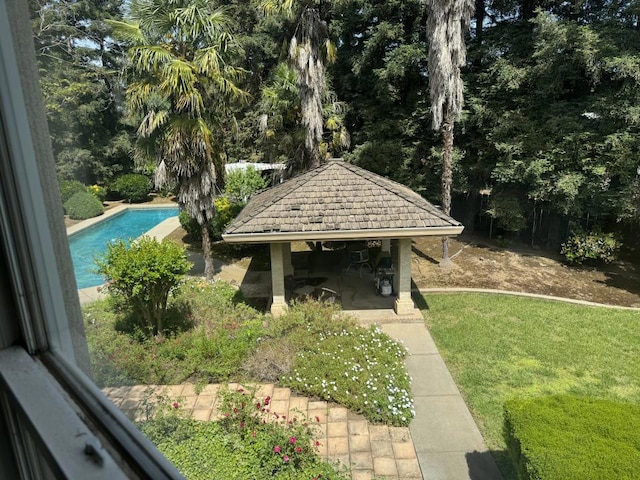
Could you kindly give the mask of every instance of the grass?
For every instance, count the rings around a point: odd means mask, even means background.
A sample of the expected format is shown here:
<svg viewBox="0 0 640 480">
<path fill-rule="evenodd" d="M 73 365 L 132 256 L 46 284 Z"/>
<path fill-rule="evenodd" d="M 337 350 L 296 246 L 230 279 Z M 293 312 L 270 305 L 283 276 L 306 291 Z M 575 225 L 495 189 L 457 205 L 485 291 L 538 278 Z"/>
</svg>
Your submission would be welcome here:
<svg viewBox="0 0 640 480">
<path fill-rule="evenodd" d="M 447 365 L 475 418 L 489 448 L 496 452 L 496 459 L 506 478 L 514 478 L 514 473 L 505 452 L 503 433 L 503 407 L 505 400 L 515 397 L 530 397 L 549 394 L 572 394 L 640 403 L 640 312 L 590 307 L 516 297 L 480 294 L 457 294 L 453 295 L 432 295 L 427 299 L 428 307 L 424 312 L 431 333 Z"/>
</svg>

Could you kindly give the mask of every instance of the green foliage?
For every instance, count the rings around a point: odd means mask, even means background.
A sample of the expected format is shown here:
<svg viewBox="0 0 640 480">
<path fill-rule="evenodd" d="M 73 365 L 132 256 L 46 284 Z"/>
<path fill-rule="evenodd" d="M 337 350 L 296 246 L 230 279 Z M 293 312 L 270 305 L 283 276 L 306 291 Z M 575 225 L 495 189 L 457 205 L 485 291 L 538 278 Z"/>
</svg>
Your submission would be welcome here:
<svg viewBox="0 0 640 480">
<path fill-rule="evenodd" d="M 107 190 L 105 187 L 97 185 L 94 185 L 96 184 L 86 187 L 86 190 L 95 197 L 102 202 L 106 199 Z"/>
<path fill-rule="evenodd" d="M 59 182 L 59 187 L 61 198 L 63 204 L 67 202 L 73 195 L 79 192 L 83 192 L 87 190 L 87 188 L 83 183 L 76 180 L 64 180 L 64 179 Z"/>
<path fill-rule="evenodd" d="M 144 236 L 136 241 L 129 244 L 120 239 L 107 245 L 107 252 L 100 258 L 96 260 L 97 271 L 108 279 L 107 288 L 110 293 L 125 303 L 139 319 L 144 333 L 149 338 L 155 335 L 163 336 L 163 324 L 169 296 L 175 292 L 184 276 L 193 265 L 187 261 L 185 249 L 166 239 L 160 242 L 152 238 Z"/>
<path fill-rule="evenodd" d="M 245 169 L 236 169 L 228 173 L 225 180 L 225 186 L 224 193 L 232 203 L 242 204 L 246 203 L 253 194 L 267 187 L 268 183 L 255 168 L 251 167 Z M 219 212 L 217 205 L 216 208 Z"/>
<path fill-rule="evenodd" d="M 605 263 L 610 263 L 617 258 L 617 254 L 622 244 L 613 233 L 604 233 L 600 231 L 596 231 L 588 232 L 579 231 L 572 234 L 562 246 L 560 253 L 572 264 L 581 264 L 586 260 L 590 260 L 601 261 Z"/>
<path fill-rule="evenodd" d="M 220 240 L 222 234 L 229 223 L 231 223 L 243 208 L 243 203 L 230 202 L 226 197 L 217 197 L 214 202 L 216 213 L 209 229 L 211 240 Z M 186 212 L 182 210 L 179 214 L 179 221 L 189 236 L 195 239 L 201 239 L 201 226 Z"/>
<path fill-rule="evenodd" d="M 636 353 L 640 347 L 637 312 L 605 308 L 598 308 L 500 295 L 454 294 L 450 295 L 431 295 L 427 298 L 429 309 L 425 313 L 431 333 L 479 427 L 490 450 L 501 453 L 506 450 L 503 434 L 503 404 L 509 398 L 526 398 L 547 395 L 568 394 L 630 402 L 640 404 L 640 358 Z M 496 458 L 506 478 L 515 478 L 508 475 L 512 462 L 507 456 L 497 453 Z"/>
<path fill-rule="evenodd" d="M 131 174 L 125 174 L 119 177 L 112 183 L 110 188 L 126 201 L 130 203 L 135 202 L 141 202 L 146 201 L 151 190 L 151 184 L 149 178 L 141 174 L 129 173 Z"/>
<path fill-rule="evenodd" d="M 70 218 L 76 220 L 82 220 L 98 216 L 104 212 L 104 208 L 101 201 L 91 194 L 85 191 L 83 186 L 83 191 L 73 194 L 64 205 L 65 211 Z"/>
<path fill-rule="evenodd" d="M 509 450 L 515 463 L 521 480 L 597 480 L 605 478 L 625 479 L 629 480 L 637 478 L 640 461 L 640 405 L 626 404 L 604 400 L 575 397 L 565 395 L 524 399 L 513 399 L 505 403 L 505 434 Z"/>
<path fill-rule="evenodd" d="M 268 411 L 270 401 L 269 397 L 259 399 L 240 388 L 237 392 L 220 392 L 223 397 L 220 410 L 225 416 L 221 422 L 199 422 L 189 418 L 182 418 L 175 409 L 167 406 L 151 419 L 140 424 L 140 429 L 186 477 L 193 480 L 217 478 L 240 480 L 251 478 L 300 479 L 322 478 L 339 480 L 348 478 L 347 474 L 320 460 L 317 451 L 316 432 L 311 424 L 300 415 L 289 420 L 284 416 L 274 421 L 274 414 Z"/>
<path fill-rule="evenodd" d="M 304 341 L 298 344 L 298 351 L 294 358 L 290 375 L 281 377 L 282 383 L 300 391 L 338 402 L 362 414 L 371 421 L 406 426 L 414 416 L 409 377 L 403 362 L 406 350 L 376 327 L 364 328 L 345 321 L 331 321 L 336 309 L 317 302 L 311 302 L 294 305 L 288 312 L 276 321 L 267 334 L 281 334 L 285 332 L 295 339 L 304 334 Z"/>
<path fill-rule="evenodd" d="M 237 289 L 223 282 L 208 283 L 200 280 L 187 280 L 170 300 L 165 321 L 165 336 L 148 339 L 146 330 L 131 328 L 129 317 L 140 318 L 119 302 L 115 302 L 113 298 L 87 306 L 84 310 L 86 334 L 90 352 L 95 381 L 99 386 L 109 386 L 135 384 L 176 384 L 186 381 L 217 382 L 229 380 L 233 376 L 239 375 L 243 361 L 257 346 L 258 338 L 264 334 L 262 315 L 240 301 Z"/>
</svg>

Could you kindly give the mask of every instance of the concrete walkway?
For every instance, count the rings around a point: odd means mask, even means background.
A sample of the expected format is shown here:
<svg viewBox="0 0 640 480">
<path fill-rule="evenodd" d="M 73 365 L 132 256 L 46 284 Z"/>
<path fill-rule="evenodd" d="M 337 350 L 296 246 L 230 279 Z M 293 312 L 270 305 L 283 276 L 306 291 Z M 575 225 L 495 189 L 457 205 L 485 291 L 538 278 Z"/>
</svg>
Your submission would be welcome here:
<svg viewBox="0 0 640 480">
<path fill-rule="evenodd" d="M 382 330 L 390 336 L 403 342 L 410 354 L 405 361 L 411 378 L 416 414 L 409 427 L 419 461 L 422 475 L 425 480 L 498 480 L 502 477 L 473 419 L 433 341 L 425 325 L 421 324 L 381 324 Z"/>
</svg>

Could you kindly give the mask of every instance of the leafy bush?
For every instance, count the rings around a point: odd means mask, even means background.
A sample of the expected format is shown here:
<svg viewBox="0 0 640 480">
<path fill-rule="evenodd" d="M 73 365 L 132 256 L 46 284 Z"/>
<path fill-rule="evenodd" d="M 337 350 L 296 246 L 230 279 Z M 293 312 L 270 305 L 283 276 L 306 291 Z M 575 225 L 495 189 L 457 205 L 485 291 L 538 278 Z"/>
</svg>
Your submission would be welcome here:
<svg viewBox="0 0 640 480">
<path fill-rule="evenodd" d="M 250 167 L 245 170 L 241 169 L 237 169 L 232 171 L 226 175 L 224 194 L 233 202 L 242 204 L 246 203 L 253 194 L 267 187 L 268 183 L 255 168 Z"/>
<path fill-rule="evenodd" d="M 96 197 L 85 191 L 80 191 L 82 192 L 75 193 L 64 205 L 65 210 L 69 217 L 76 220 L 82 220 L 95 217 L 104 213 L 104 208 L 101 202 Z"/>
<path fill-rule="evenodd" d="M 99 386 L 110 386 L 134 384 L 176 384 L 188 380 L 208 383 L 228 380 L 234 375 L 239 375 L 240 367 L 248 355 L 258 347 L 260 337 L 264 335 L 263 315 L 242 303 L 236 289 L 224 282 L 209 283 L 199 280 L 189 279 L 182 284 L 175 297 L 170 299 L 164 332 L 171 331 L 162 338 L 149 339 L 139 331 L 119 328 L 129 311 L 122 311 L 121 304 L 111 298 L 84 307 L 85 327 L 95 381 Z M 191 330 L 171 328 L 171 323 L 192 326 Z"/>
<path fill-rule="evenodd" d="M 609 263 L 617 258 L 617 254 L 622 244 L 615 237 L 614 233 L 604 233 L 597 231 L 587 233 L 580 231 L 572 234 L 566 242 L 562 245 L 561 252 L 570 263 L 575 264 L 581 264 L 586 260 L 594 260 Z"/>
<path fill-rule="evenodd" d="M 282 417 L 277 421 L 272 421 L 273 415 L 267 411 L 271 399 L 257 399 L 249 393 L 241 391 L 224 393 L 221 411 L 227 415 L 220 422 L 200 422 L 187 418 L 181 418 L 177 410 L 169 408 L 149 421 L 140 423 L 140 429 L 177 468 L 188 478 L 192 480 L 218 478 L 243 480 L 248 478 L 303 479 L 322 478 L 340 480 L 350 478 L 319 458 L 313 427 L 302 417 L 290 421 Z"/>
<path fill-rule="evenodd" d="M 75 193 L 87 191 L 85 185 L 79 181 L 75 180 L 61 180 L 59 184 L 59 188 L 61 196 L 62 204 L 66 203 Z"/>
<path fill-rule="evenodd" d="M 105 187 L 94 184 L 90 186 L 86 187 L 86 191 L 93 195 L 94 196 L 99 200 L 102 202 L 104 201 L 106 197 L 107 191 Z"/>
<path fill-rule="evenodd" d="M 233 221 L 243 208 L 242 204 L 231 202 L 225 197 L 219 197 L 214 200 L 216 210 L 216 214 L 212 223 L 210 231 L 211 240 L 220 240 L 223 232 L 227 225 Z M 191 218 L 187 212 L 181 211 L 179 215 L 179 219 L 182 226 L 190 237 L 197 239 L 201 239 L 201 230 L 200 226 L 195 219 Z"/>
<path fill-rule="evenodd" d="M 406 426 L 414 416 L 413 401 L 410 392 L 410 380 L 403 361 L 407 350 L 376 327 L 366 328 L 358 326 L 347 320 L 334 320 L 335 307 L 331 307 L 318 302 L 311 302 L 295 305 L 273 325 L 273 331 L 268 330 L 268 334 L 288 334 L 289 338 L 298 339 L 298 352 L 294 359 L 290 375 L 280 378 L 281 383 L 306 394 L 316 395 L 327 400 L 333 400 L 362 414 L 370 421 Z M 299 341 L 300 336 L 304 336 L 304 342 Z"/>
<path fill-rule="evenodd" d="M 619 480 L 637 479 L 640 463 L 640 405 L 616 403 L 612 401 L 568 396 L 552 396 L 528 399 L 515 399 L 505 403 L 505 435 L 508 447 L 521 480 L 596 480 L 608 478 Z"/>
<path fill-rule="evenodd" d="M 129 173 L 131 174 L 124 174 L 116 179 L 111 186 L 112 190 L 129 203 L 146 201 L 151 190 L 151 186 L 149 178 L 141 174 Z"/>
<path fill-rule="evenodd" d="M 156 334 L 163 336 L 163 321 L 166 312 L 168 298 L 178 287 L 182 279 L 192 266 L 187 260 L 185 249 L 167 240 L 161 242 L 146 236 L 128 245 L 121 239 L 107 244 L 107 252 L 100 258 L 96 260 L 98 271 L 108 279 L 107 287 L 110 293 L 123 300 L 142 321 L 144 332 L 149 336 Z"/>
</svg>

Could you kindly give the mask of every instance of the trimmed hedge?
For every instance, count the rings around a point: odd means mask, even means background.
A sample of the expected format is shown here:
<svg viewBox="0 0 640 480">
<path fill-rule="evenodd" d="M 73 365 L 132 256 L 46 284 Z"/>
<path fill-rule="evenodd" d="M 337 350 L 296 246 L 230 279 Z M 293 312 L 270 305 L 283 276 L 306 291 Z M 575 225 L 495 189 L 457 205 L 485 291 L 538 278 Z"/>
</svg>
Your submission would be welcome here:
<svg viewBox="0 0 640 480">
<path fill-rule="evenodd" d="M 563 395 L 525 399 L 514 399 L 505 403 L 505 438 L 520 480 L 599 480 L 606 479 L 627 480 L 640 479 L 640 405 L 620 403 L 612 401 Z"/>
<path fill-rule="evenodd" d="M 151 183 L 149 178 L 141 174 L 129 173 L 131 174 L 124 174 L 116 179 L 111 186 L 111 190 L 115 191 L 120 196 L 129 203 L 135 203 L 145 201 L 151 191 Z"/>
<path fill-rule="evenodd" d="M 104 213 L 104 208 L 101 202 L 93 195 L 85 190 L 74 194 L 64 205 L 65 210 L 71 219 L 78 220 L 82 220 L 98 216 Z"/>
</svg>

